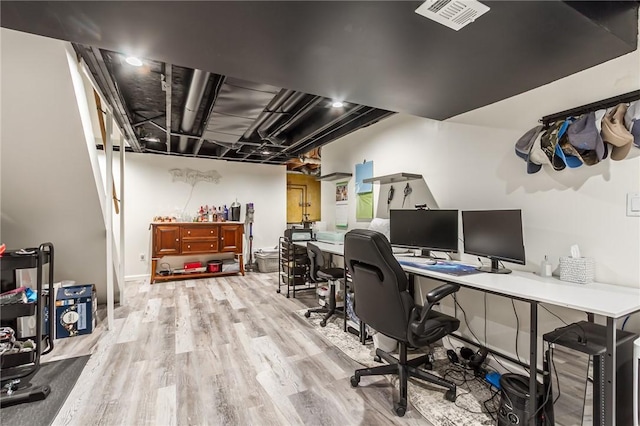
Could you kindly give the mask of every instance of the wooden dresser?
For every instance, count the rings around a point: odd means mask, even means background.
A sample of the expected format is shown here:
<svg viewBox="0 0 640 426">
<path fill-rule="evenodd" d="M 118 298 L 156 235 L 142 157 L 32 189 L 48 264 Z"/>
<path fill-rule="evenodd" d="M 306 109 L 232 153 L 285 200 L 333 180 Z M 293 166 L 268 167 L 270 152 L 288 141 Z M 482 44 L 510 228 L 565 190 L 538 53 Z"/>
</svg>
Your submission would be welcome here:
<svg viewBox="0 0 640 426">
<path fill-rule="evenodd" d="M 178 279 L 188 279 L 212 277 L 240 273 L 244 276 L 243 253 L 243 240 L 244 224 L 240 222 L 218 222 L 208 223 L 189 222 L 187 223 L 151 223 L 150 227 L 152 234 L 151 261 L 151 283 Z M 218 254 L 220 253 L 234 253 L 239 265 L 240 270 L 231 272 L 211 272 L 161 275 L 157 273 L 157 266 L 160 259 L 165 256 L 180 256 L 210 254 Z"/>
</svg>

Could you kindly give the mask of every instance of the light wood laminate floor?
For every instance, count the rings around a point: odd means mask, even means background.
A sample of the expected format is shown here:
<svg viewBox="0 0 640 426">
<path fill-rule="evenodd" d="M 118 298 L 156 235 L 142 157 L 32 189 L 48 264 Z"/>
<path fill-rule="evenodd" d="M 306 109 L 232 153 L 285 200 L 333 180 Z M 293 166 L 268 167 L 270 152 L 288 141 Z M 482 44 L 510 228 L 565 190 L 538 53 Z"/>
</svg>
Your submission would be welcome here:
<svg viewBox="0 0 640 426">
<path fill-rule="evenodd" d="M 386 378 L 363 377 L 360 388 L 351 389 L 348 379 L 359 365 L 326 341 L 294 312 L 305 307 L 303 302 L 276 293 L 277 275 L 249 273 L 245 276 L 149 284 L 143 281 L 126 282 L 126 306 L 116 308 L 116 318 L 113 330 L 107 331 L 103 311 L 98 328 L 90 335 L 58 340 L 54 351 L 44 361 L 88 354 L 92 355 L 78 382 L 55 420 L 54 425 L 336 425 L 430 425 L 418 412 L 410 406 L 405 418 L 397 418 L 392 411 L 392 401 L 396 394 Z"/>
</svg>

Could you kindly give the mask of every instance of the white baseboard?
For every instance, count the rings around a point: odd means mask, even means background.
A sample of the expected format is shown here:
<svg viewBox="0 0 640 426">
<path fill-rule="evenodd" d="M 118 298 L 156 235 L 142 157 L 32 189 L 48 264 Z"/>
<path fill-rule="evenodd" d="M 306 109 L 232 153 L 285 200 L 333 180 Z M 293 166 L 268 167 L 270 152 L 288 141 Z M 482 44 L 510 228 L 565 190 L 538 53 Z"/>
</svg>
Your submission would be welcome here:
<svg viewBox="0 0 640 426">
<path fill-rule="evenodd" d="M 129 281 L 136 280 L 145 278 L 147 279 L 151 276 L 148 274 L 139 274 L 137 275 L 126 275 L 124 278 L 126 283 L 126 281 Z"/>
</svg>

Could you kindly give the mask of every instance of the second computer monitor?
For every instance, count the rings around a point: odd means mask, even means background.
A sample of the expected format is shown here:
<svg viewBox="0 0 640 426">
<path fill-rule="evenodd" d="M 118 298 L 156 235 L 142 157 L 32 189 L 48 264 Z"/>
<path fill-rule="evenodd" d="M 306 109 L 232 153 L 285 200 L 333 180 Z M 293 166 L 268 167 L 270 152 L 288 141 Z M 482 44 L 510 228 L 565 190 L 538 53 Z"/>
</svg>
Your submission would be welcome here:
<svg viewBox="0 0 640 426">
<path fill-rule="evenodd" d="M 390 210 L 390 241 L 392 245 L 409 248 L 420 248 L 432 251 L 453 252 L 458 252 L 458 210 Z"/>
<path fill-rule="evenodd" d="M 481 268 L 482 271 L 498 273 L 510 273 L 510 269 L 498 267 L 498 261 L 505 261 L 518 264 L 525 264 L 525 253 L 523 239 L 521 210 L 485 210 L 481 211 L 462 211 L 462 217 L 464 248 L 464 253 L 490 258 L 493 266 Z"/>
</svg>

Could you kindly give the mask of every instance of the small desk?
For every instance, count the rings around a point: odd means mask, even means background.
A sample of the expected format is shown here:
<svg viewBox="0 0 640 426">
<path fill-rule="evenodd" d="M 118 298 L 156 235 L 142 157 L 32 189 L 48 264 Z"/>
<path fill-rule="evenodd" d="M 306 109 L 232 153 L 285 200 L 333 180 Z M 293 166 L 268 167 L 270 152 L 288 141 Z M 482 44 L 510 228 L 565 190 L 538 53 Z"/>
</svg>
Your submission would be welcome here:
<svg viewBox="0 0 640 426">
<path fill-rule="evenodd" d="M 537 367 L 538 303 L 542 303 L 569 308 L 606 317 L 606 339 L 605 374 L 606 378 L 604 400 L 605 426 L 616 426 L 616 344 L 617 320 L 622 317 L 640 311 L 640 289 L 613 285 L 595 282 L 587 284 L 579 284 L 567 282 L 551 277 L 547 278 L 538 276 L 530 272 L 514 271 L 510 274 L 496 274 L 484 273 L 462 276 L 456 276 L 428 270 L 428 266 L 416 267 L 401 264 L 403 270 L 409 274 L 425 277 L 448 283 L 454 283 L 464 287 L 527 302 L 530 307 L 530 352 L 529 357 L 530 373 L 530 406 L 536 407 Z M 322 250 L 335 255 L 344 256 L 344 245 L 315 242 Z"/>
</svg>

